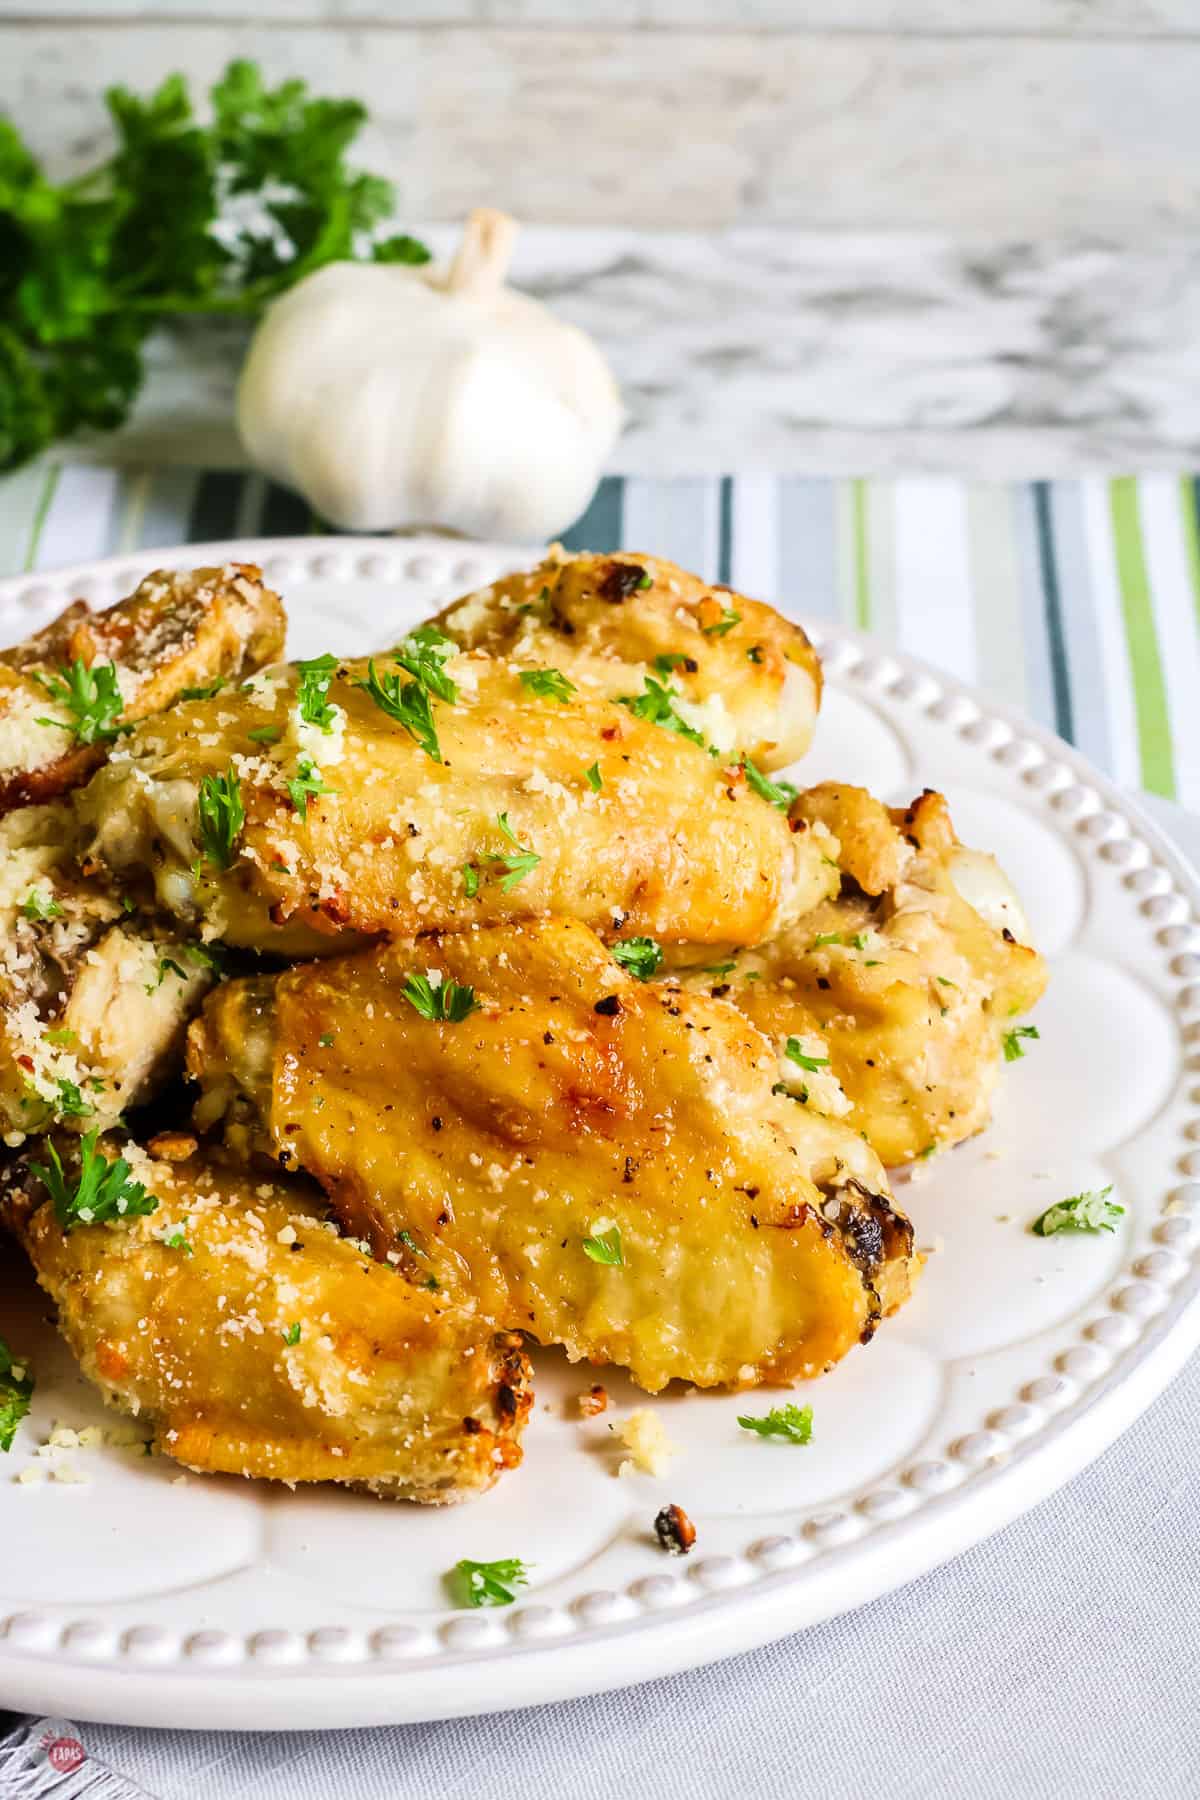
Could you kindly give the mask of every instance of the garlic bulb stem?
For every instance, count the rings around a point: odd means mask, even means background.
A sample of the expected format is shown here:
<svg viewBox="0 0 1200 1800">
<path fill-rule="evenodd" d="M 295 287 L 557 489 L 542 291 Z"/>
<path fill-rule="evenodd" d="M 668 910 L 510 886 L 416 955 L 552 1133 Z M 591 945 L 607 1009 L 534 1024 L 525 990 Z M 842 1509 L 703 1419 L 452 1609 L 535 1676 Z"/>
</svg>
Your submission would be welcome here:
<svg viewBox="0 0 1200 1800">
<path fill-rule="evenodd" d="M 477 208 L 470 213 L 466 221 L 462 240 L 446 277 L 446 291 L 475 299 L 485 299 L 497 293 L 504 284 L 512 258 L 518 226 L 513 218 L 497 209 Z"/>
</svg>

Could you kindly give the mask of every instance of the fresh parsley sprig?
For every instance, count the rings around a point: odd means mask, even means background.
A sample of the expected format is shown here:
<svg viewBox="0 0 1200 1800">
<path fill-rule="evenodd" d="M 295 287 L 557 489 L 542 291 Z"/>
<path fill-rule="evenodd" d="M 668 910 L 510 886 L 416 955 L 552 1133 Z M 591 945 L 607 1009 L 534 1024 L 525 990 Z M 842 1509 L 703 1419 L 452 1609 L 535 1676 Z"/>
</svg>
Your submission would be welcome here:
<svg viewBox="0 0 1200 1800">
<path fill-rule="evenodd" d="M 497 815 L 497 827 L 514 847 L 512 852 L 505 854 L 493 854 L 488 860 L 505 868 L 507 872 L 499 884 L 502 892 L 509 893 L 538 866 L 541 860 L 539 855 L 521 845 L 509 822 L 507 812 Z"/>
<path fill-rule="evenodd" d="M 776 1438 L 792 1443 L 806 1445 L 812 1440 L 812 1406 L 801 1407 L 790 1403 L 782 1407 L 772 1409 L 764 1416 L 738 1415 L 737 1422 L 742 1429 L 752 1432 L 763 1438 Z"/>
<path fill-rule="evenodd" d="M 415 678 L 403 684 L 399 675 L 391 673 L 379 677 L 373 658 L 369 663 L 368 681 L 357 683 L 383 712 L 405 728 L 425 753 L 437 763 L 442 759 L 428 688 Z"/>
<path fill-rule="evenodd" d="M 298 761 L 296 777 L 287 780 L 286 785 L 293 808 L 302 820 L 306 819 L 309 798 L 321 795 L 336 795 L 338 790 L 327 786 L 310 758 L 303 755 Z"/>
<path fill-rule="evenodd" d="M 69 731 L 77 744 L 87 746 L 112 742 L 133 729 L 129 723 L 117 723 L 124 706 L 114 663 L 98 663 L 89 668 L 78 656 L 72 664 L 63 668 L 60 676 L 35 674 L 35 679 L 48 695 L 71 715 L 69 722 L 42 716 L 36 720 L 39 724 Z"/>
<path fill-rule="evenodd" d="M 519 1558 L 507 1558 L 484 1562 L 463 1559 L 457 1562 L 448 1579 L 451 1590 L 459 1605 L 471 1608 L 510 1605 L 515 1599 L 514 1588 L 528 1584 L 527 1565 Z"/>
<path fill-rule="evenodd" d="M 32 922 L 46 922 L 62 916 L 62 908 L 52 895 L 48 897 L 36 888 L 32 888 L 21 905 L 20 910 L 24 918 Z"/>
<path fill-rule="evenodd" d="M 519 678 L 522 685 L 533 695 L 565 704 L 576 691 L 575 685 L 557 669 L 547 668 L 520 671 Z"/>
<path fill-rule="evenodd" d="M 328 701 L 328 690 L 340 660 L 331 653 L 325 653 L 320 656 L 297 662 L 298 678 L 296 693 L 296 703 L 302 722 L 318 728 L 327 735 L 331 733 L 337 716 L 337 708 Z"/>
<path fill-rule="evenodd" d="M 619 1227 L 614 1224 L 604 1231 L 591 1235 L 583 1240 L 582 1247 L 584 1254 L 592 1261 L 603 1266 L 624 1267 L 624 1257 Z"/>
<path fill-rule="evenodd" d="M 711 624 L 701 626 L 701 630 L 705 635 L 716 636 L 724 636 L 741 622 L 741 615 L 734 609 L 725 607 L 716 621 Z"/>
<path fill-rule="evenodd" d="M 421 1016 L 429 1021 L 461 1022 L 477 1007 L 474 988 L 447 978 L 435 983 L 426 975 L 411 973 L 406 976 L 402 991 L 405 997 Z"/>
<path fill-rule="evenodd" d="M 458 686 L 445 671 L 444 664 L 460 652 L 460 646 L 431 623 L 419 627 L 406 638 L 393 654 L 400 665 L 431 694 L 451 704 L 458 700 Z"/>
<path fill-rule="evenodd" d="M 148 1215 L 158 1208 L 158 1197 L 148 1194 L 143 1184 L 130 1180 L 130 1165 L 121 1157 L 110 1160 L 97 1148 L 98 1133 L 94 1129 L 80 1140 L 79 1174 L 73 1188 L 69 1184 L 55 1144 L 50 1140 L 47 1145 L 50 1166 L 31 1161 L 30 1168 L 39 1177 L 50 1194 L 59 1224 L 68 1232 L 80 1224 L 106 1223 L 138 1215 Z"/>
<path fill-rule="evenodd" d="M 1125 1208 L 1107 1199 L 1113 1190 L 1111 1184 L 1098 1191 L 1087 1191 L 1067 1198 L 1051 1206 L 1036 1219 L 1031 1228 L 1034 1234 L 1046 1237 L 1063 1231 L 1093 1233 L 1115 1231 L 1117 1219 L 1124 1215 Z"/>
<path fill-rule="evenodd" d="M 1007 1063 L 1022 1059 L 1025 1053 L 1021 1040 L 1037 1040 L 1040 1036 L 1038 1027 L 1030 1025 L 1012 1027 L 1003 1033 L 1002 1040 L 1004 1059 Z"/>
<path fill-rule="evenodd" d="M 830 1057 L 814 1057 L 803 1052 L 800 1041 L 797 1037 L 790 1036 L 786 1039 L 784 1053 L 787 1059 L 795 1063 L 804 1071 L 814 1073 L 829 1066 Z"/>
<path fill-rule="evenodd" d="M 700 746 L 704 745 L 703 735 L 683 719 L 676 709 L 675 702 L 681 697 L 676 689 L 667 681 L 659 681 L 649 674 L 644 677 L 643 692 L 637 696 L 619 696 L 617 703 L 628 708 L 633 715 L 657 724 Z"/>
<path fill-rule="evenodd" d="M 237 840 L 245 824 L 245 815 L 239 779 L 231 767 L 224 775 L 204 775 L 200 783 L 198 797 L 198 825 L 201 848 L 205 857 L 221 869 L 228 869 L 232 863 Z"/>
<path fill-rule="evenodd" d="M 793 784 L 786 782 L 774 782 L 761 772 L 749 757 L 743 757 L 742 764 L 749 786 L 761 797 L 777 809 L 786 812 L 797 796 L 798 790 Z"/>
<path fill-rule="evenodd" d="M 125 421 L 142 381 L 144 340 L 161 321 L 186 314 L 256 315 L 278 294 L 326 263 L 349 260 L 424 263 L 429 252 L 410 236 L 377 236 L 394 203 L 390 183 L 349 166 L 346 155 L 367 114 L 358 102 L 313 97 L 300 79 L 267 87 L 256 64 L 235 60 L 210 92 L 212 123 L 198 123 L 184 76 L 172 74 L 148 97 L 117 86 L 105 95 L 117 142 L 109 160 L 62 185 L 51 183 L 11 122 L 0 122 L 0 469 L 15 467 L 80 428 L 111 430 Z"/>
<path fill-rule="evenodd" d="M 661 967 L 664 954 L 662 947 L 653 938 L 646 936 L 635 936 L 615 943 L 612 947 L 612 954 L 616 962 L 630 974 L 640 981 L 648 981 Z"/>
<path fill-rule="evenodd" d="M 10 1452 L 19 1423 L 28 1414 L 34 1387 L 34 1379 L 24 1358 L 15 1357 L 4 1340 L 0 1337 L 0 1452 Z"/>
</svg>

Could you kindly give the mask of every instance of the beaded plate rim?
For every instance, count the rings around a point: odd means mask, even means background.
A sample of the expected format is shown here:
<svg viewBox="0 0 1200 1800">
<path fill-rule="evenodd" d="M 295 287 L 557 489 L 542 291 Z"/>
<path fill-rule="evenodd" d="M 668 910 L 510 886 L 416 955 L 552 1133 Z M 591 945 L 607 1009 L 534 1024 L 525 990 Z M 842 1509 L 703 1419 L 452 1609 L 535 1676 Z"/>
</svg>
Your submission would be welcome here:
<svg viewBox="0 0 1200 1800">
<path fill-rule="evenodd" d="M 1186 1102 L 1177 1088 L 1162 1111 L 1178 1118 L 1177 1182 L 1161 1197 L 1153 1250 L 1140 1249 L 1113 1274 L 1097 1304 L 1108 1308 L 1048 1355 L 1043 1372 L 943 1452 L 835 1506 L 812 1511 L 792 1533 L 754 1538 L 739 1555 L 703 1556 L 682 1572 L 641 1577 L 620 1593 L 585 1592 L 561 1608 L 527 1602 L 501 1614 L 460 1615 L 430 1627 L 229 1631 L 107 1626 L 95 1611 L 75 1620 L 24 1611 L 0 1618 L 0 1689 L 10 1704 L 132 1723 L 267 1728 L 361 1724 L 447 1716 L 588 1693 L 698 1664 L 849 1609 L 949 1559 L 1044 1498 L 1106 1448 L 1164 1386 L 1200 1341 L 1200 1146 L 1199 1086 Z M 1179 852 L 1136 804 L 1069 744 L 906 653 L 884 649 L 866 634 L 838 622 L 805 623 L 832 686 L 868 694 L 887 709 L 926 714 L 1006 768 L 1028 808 L 1061 835 L 1083 839 L 1116 880 L 1139 895 L 1153 953 L 1166 962 L 1184 1043 L 1200 1041 L 1200 884 Z M 0 582 L 0 637 L 36 627 L 82 589 L 101 603 L 117 598 L 155 566 L 229 560 L 260 562 L 268 580 L 411 583 L 451 595 L 532 560 L 536 549 L 418 537 L 230 540 L 133 553 Z M 446 1686 L 450 1669 L 489 1669 L 486 1697 Z"/>
</svg>

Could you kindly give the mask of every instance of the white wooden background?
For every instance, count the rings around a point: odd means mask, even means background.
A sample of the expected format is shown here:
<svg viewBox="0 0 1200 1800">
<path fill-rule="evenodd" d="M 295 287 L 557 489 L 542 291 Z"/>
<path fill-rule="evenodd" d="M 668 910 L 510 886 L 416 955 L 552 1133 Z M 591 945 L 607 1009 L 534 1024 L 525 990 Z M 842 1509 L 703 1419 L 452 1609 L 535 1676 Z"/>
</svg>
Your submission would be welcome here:
<svg viewBox="0 0 1200 1800">
<path fill-rule="evenodd" d="M 991 237 L 1064 235 L 1132 240 L 1192 229 L 1200 216 L 1200 0 L 414 0 L 0 0 L 0 105 L 59 170 L 92 157 L 105 138 L 99 95 L 114 80 L 142 86 L 179 67 L 203 85 L 233 54 L 258 58 L 273 75 L 301 73 L 328 92 L 361 95 L 372 111 L 369 158 L 399 182 L 402 208 L 412 219 L 450 218 L 486 198 L 540 223 L 707 229 L 746 224 L 865 230 L 923 228 Z"/>
</svg>

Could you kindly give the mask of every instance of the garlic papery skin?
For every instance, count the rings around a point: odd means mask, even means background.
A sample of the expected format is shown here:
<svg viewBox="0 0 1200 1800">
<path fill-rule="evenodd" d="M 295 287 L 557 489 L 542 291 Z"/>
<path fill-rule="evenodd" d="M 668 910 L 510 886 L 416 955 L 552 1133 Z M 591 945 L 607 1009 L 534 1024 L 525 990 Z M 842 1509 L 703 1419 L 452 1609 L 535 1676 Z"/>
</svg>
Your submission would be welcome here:
<svg viewBox="0 0 1200 1800">
<path fill-rule="evenodd" d="M 304 495 L 319 515 L 338 527 L 365 532 L 437 525 L 477 537 L 520 541 L 551 538 L 578 517 L 589 501 L 621 425 L 620 395 L 607 365 L 590 338 L 504 284 L 517 226 L 502 213 L 480 209 L 469 217 L 461 246 L 449 267 L 336 263 L 311 274 L 271 306 L 254 336 L 239 383 L 236 414 L 243 443 L 254 464 Z"/>
</svg>

